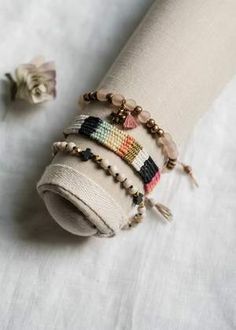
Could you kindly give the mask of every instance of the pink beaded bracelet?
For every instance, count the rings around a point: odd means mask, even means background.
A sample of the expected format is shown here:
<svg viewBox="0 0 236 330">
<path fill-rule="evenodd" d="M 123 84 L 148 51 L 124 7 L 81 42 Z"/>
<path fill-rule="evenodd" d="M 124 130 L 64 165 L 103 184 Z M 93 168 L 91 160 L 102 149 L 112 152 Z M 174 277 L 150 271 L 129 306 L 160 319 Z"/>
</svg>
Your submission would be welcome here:
<svg viewBox="0 0 236 330">
<path fill-rule="evenodd" d="M 177 146 L 170 134 L 166 132 L 161 128 L 159 126 L 148 111 L 144 110 L 141 106 L 137 105 L 135 101 L 131 99 L 126 99 L 120 94 L 115 94 L 108 92 L 105 90 L 100 90 L 96 91 L 83 94 L 80 98 L 80 104 L 86 104 L 97 101 L 102 102 L 107 102 L 113 106 L 113 110 L 111 114 L 111 121 L 115 124 L 121 125 L 125 129 L 131 129 L 135 128 L 140 124 L 144 125 L 147 130 L 154 136 L 157 138 L 157 142 L 163 153 L 165 161 L 164 169 L 173 169 L 178 162 L 186 174 L 188 174 L 192 181 L 195 186 L 199 186 L 195 178 L 194 179 L 192 168 L 182 162 L 178 161 L 178 151 Z"/>
</svg>

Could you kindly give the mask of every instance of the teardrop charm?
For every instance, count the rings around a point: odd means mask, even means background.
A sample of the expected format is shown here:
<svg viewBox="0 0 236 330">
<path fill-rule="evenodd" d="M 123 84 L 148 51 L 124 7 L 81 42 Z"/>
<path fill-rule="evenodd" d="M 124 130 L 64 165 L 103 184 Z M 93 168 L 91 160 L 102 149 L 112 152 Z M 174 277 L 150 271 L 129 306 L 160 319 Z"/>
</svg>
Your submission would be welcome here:
<svg viewBox="0 0 236 330">
<path fill-rule="evenodd" d="M 132 129 L 137 127 L 138 126 L 138 122 L 136 121 L 135 117 L 130 114 L 128 114 L 123 124 L 123 127 L 126 129 Z"/>
</svg>

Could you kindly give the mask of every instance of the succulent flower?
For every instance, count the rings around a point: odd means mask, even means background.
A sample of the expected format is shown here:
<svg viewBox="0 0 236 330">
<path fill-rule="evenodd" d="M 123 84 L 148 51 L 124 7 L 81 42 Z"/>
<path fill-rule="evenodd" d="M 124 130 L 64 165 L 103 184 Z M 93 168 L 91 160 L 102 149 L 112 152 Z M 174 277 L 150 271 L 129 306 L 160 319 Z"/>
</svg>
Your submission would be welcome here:
<svg viewBox="0 0 236 330">
<path fill-rule="evenodd" d="M 18 99 L 22 99 L 31 103 L 32 104 L 36 104 L 52 100 L 56 97 L 56 75 L 55 66 L 54 62 L 45 62 L 42 57 L 37 57 L 27 64 L 22 64 L 17 67 L 15 71 L 15 80 L 11 74 L 7 73 L 6 76 L 9 79 L 11 87 L 11 96 L 12 100 Z"/>
</svg>

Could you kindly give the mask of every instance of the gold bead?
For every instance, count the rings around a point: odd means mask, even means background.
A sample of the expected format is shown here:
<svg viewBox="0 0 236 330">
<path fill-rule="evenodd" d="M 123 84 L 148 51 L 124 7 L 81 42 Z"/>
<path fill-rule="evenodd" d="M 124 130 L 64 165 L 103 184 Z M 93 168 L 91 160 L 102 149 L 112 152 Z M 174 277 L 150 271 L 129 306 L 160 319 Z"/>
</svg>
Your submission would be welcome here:
<svg viewBox="0 0 236 330">
<path fill-rule="evenodd" d="M 155 124 L 151 129 L 151 133 L 153 134 L 157 133 L 157 132 L 159 128 L 157 124 Z"/>
<path fill-rule="evenodd" d="M 134 114 L 136 115 L 140 114 L 143 110 L 141 106 L 136 106 L 133 111 Z"/>
<path fill-rule="evenodd" d="M 151 119 L 148 120 L 146 124 L 146 125 L 148 128 L 152 128 L 155 124 L 155 120 L 151 118 Z"/>
<path fill-rule="evenodd" d="M 157 132 L 157 135 L 160 137 L 164 135 L 164 130 L 160 128 L 159 128 Z"/>
<path fill-rule="evenodd" d="M 89 93 L 85 93 L 83 96 L 84 101 L 89 103 L 90 102 Z"/>
<path fill-rule="evenodd" d="M 166 166 L 168 169 L 172 169 L 176 166 L 177 160 L 175 160 L 169 159 L 167 162 Z"/>
</svg>

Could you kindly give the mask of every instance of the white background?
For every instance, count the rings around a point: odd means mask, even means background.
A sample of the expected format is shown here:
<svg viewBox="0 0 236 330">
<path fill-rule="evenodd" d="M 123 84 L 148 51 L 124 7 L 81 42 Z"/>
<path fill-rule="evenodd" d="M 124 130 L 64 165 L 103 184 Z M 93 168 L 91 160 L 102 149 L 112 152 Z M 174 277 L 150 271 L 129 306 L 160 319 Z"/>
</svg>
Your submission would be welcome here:
<svg viewBox="0 0 236 330">
<path fill-rule="evenodd" d="M 80 93 L 96 86 L 142 17 L 152 1 L 99 0 L 35 1 L 0 1 L 0 74 L 3 79 L 4 73 L 40 54 L 56 62 L 58 77 L 58 96 L 55 102 L 49 103 L 36 109 L 20 103 L 11 104 L 6 96 L 6 87 L 2 78 L 0 92 L 0 329 L 19 330 L 53 329 L 62 330 L 132 330 L 190 330 L 194 329 L 221 330 L 235 329 L 236 262 L 235 251 L 236 217 L 236 143 L 236 78 L 227 85 L 202 120 L 198 123 L 188 144 L 182 152 L 183 159 L 192 164 L 200 183 L 199 190 L 192 190 L 186 177 L 173 174 L 163 180 L 159 190 L 159 196 L 164 199 L 174 212 L 175 222 L 170 225 L 164 225 L 151 214 L 145 222 L 134 230 L 111 239 L 85 239 L 74 236 L 64 231 L 50 218 L 36 192 L 35 185 L 50 159 L 50 144 L 61 136 L 61 130 L 77 111 L 76 103 Z"/>
</svg>

